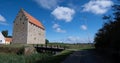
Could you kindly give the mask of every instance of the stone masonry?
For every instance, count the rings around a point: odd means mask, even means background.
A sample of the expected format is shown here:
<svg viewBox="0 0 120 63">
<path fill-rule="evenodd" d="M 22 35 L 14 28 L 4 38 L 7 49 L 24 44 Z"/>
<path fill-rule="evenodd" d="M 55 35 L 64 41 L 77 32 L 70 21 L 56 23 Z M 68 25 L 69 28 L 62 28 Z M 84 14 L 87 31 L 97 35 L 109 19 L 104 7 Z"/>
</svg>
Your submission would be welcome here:
<svg viewBox="0 0 120 63">
<path fill-rule="evenodd" d="M 25 11 L 22 9 L 21 9 L 16 17 L 15 21 L 14 19 L 13 32 L 13 39 L 12 44 L 45 44 L 45 29 L 41 23 L 39 22 L 41 21 L 39 21 L 33 17 Z"/>
</svg>

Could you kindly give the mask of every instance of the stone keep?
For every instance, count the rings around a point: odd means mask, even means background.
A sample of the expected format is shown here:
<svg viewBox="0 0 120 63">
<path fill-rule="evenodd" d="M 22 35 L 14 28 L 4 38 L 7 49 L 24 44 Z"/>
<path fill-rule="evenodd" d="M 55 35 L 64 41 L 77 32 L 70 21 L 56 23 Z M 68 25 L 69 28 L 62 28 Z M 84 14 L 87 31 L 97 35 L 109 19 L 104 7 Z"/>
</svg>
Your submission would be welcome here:
<svg viewBox="0 0 120 63">
<path fill-rule="evenodd" d="M 22 9 L 21 9 L 16 17 L 15 21 L 14 19 L 13 32 L 13 39 L 12 43 L 15 44 L 45 44 L 45 30 L 44 26 L 39 22 L 41 21 L 39 21 L 33 17 L 25 11 Z"/>
</svg>

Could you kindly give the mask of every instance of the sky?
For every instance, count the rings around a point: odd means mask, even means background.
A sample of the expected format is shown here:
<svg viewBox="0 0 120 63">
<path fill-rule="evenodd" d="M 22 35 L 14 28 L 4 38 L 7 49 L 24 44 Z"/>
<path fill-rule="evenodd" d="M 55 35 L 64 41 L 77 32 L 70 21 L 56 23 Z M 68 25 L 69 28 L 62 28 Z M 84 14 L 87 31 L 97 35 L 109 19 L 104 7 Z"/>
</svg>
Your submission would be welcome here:
<svg viewBox="0 0 120 63">
<path fill-rule="evenodd" d="M 12 35 L 13 31 L 13 22 L 16 17 L 16 16 L 21 8 L 22 8 L 31 15 L 37 19 L 42 23 L 45 28 L 46 34 L 46 39 L 47 39 L 51 42 L 55 42 L 72 43 L 92 43 L 94 39 L 95 35 L 96 32 L 102 27 L 104 20 L 101 18 L 105 15 L 109 15 L 112 14 L 111 6 L 114 5 L 115 1 L 116 0 L 0 0 L 0 31 L 4 30 L 8 30 L 9 31 L 9 35 Z"/>
</svg>

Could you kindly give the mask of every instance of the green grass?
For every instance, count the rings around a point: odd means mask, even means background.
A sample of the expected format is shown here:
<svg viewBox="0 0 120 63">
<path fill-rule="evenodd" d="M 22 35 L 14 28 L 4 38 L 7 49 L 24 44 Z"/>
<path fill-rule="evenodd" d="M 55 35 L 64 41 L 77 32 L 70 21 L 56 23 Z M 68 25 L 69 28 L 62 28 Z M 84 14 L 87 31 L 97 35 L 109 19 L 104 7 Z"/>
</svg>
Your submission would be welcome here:
<svg viewBox="0 0 120 63">
<path fill-rule="evenodd" d="M 65 60 L 65 58 L 71 54 L 75 51 L 77 51 L 81 50 L 95 48 L 90 44 L 65 44 L 59 43 L 61 44 L 57 43 L 51 43 L 47 45 L 51 45 L 56 46 L 58 45 L 62 46 L 66 48 L 67 49 L 58 54 L 51 57 L 47 58 L 44 60 L 40 60 L 36 63 L 60 63 Z"/>
<path fill-rule="evenodd" d="M 74 51 L 66 50 L 64 51 L 63 51 L 60 53 L 56 55 L 46 54 L 38 54 L 24 55 L 20 55 L 12 54 L 0 53 L 0 63 L 59 63 L 64 60 L 67 56 L 73 52 Z"/>
<path fill-rule="evenodd" d="M 48 43 L 47 46 L 54 46 L 52 47 L 56 46 L 68 49 L 78 49 L 91 48 L 92 46 L 92 44 L 74 44 L 62 43 Z M 44 45 L 38 45 L 41 46 L 46 46 Z"/>
<path fill-rule="evenodd" d="M 66 50 L 64 51 L 63 51 L 60 53 L 56 55 L 46 58 L 44 60 L 40 60 L 36 63 L 60 63 L 64 60 L 66 60 L 64 59 L 74 51 Z"/>
<path fill-rule="evenodd" d="M 41 60 L 50 56 L 52 55 L 49 54 L 37 54 L 27 55 L 29 56 L 22 55 L 10 54 L 0 53 L 0 63 L 36 63 L 36 61 Z"/>
<path fill-rule="evenodd" d="M 23 55 L 25 54 L 17 55 L 18 54 L 12 52 L 16 51 L 14 52 L 18 51 L 16 52 L 21 52 L 21 48 L 23 48 L 29 46 L 33 46 L 31 45 L 0 45 L 0 63 L 60 63 L 65 60 L 65 58 L 75 51 L 78 50 L 88 49 L 95 48 L 90 45 L 92 44 L 71 44 L 57 43 L 51 43 L 47 45 L 52 46 L 59 46 L 64 47 L 67 49 L 55 55 L 50 54 L 46 53 L 42 54 L 44 53 L 37 54 L 39 53 L 35 53 L 30 55 Z M 20 49 L 20 51 L 17 50 Z"/>
</svg>

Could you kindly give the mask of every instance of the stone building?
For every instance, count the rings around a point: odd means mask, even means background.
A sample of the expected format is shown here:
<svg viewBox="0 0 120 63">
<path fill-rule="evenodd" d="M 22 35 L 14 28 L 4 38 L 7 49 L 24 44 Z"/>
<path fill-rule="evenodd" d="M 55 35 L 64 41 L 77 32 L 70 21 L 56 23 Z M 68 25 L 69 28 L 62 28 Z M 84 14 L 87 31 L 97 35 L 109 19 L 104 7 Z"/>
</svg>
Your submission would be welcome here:
<svg viewBox="0 0 120 63">
<path fill-rule="evenodd" d="M 6 44 L 6 45 L 11 43 L 12 39 L 12 38 L 3 37 L 5 36 L 0 32 L 0 44 Z"/>
<path fill-rule="evenodd" d="M 22 9 L 21 9 L 16 17 L 14 21 L 13 32 L 13 36 L 12 41 L 13 39 L 12 43 L 15 44 L 45 44 L 45 30 L 44 26 L 39 22 L 41 21 L 39 21 L 33 17 L 25 11 Z"/>
<path fill-rule="evenodd" d="M 5 44 L 8 45 L 6 44 L 11 44 L 12 40 L 12 38 L 10 38 L 6 37 L 5 40 Z"/>
</svg>

